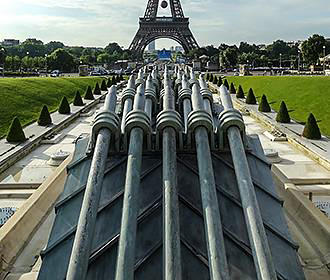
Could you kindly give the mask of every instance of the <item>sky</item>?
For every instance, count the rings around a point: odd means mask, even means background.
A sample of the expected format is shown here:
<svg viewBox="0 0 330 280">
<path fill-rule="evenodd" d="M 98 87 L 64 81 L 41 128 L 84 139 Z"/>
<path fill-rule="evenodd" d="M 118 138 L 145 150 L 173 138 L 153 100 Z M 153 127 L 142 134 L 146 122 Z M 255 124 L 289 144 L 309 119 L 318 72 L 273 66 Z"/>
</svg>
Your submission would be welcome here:
<svg viewBox="0 0 330 280">
<path fill-rule="evenodd" d="M 29 38 L 41 39 L 45 43 L 52 41 L 60 41 L 70 46 L 89 46 L 104 47 L 110 42 L 116 42 L 127 49 L 138 28 L 138 18 L 144 15 L 147 0 L 0 0 L 0 40 L 11 38 L 22 40 Z M 211 45 L 218 46 L 222 43 L 231 44 L 237 44 L 242 41 L 253 43 L 270 43 L 278 39 L 289 41 L 305 39 L 316 33 L 330 38 L 330 0 L 188 0 L 180 0 L 186 17 L 190 17 L 190 27 L 200 46 Z M 163 39 L 156 42 L 158 48 L 167 47 L 178 44 L 173 41 Z M 159 8 L 159 15 L 167 15 L 170 11 Z"/>
</svg>

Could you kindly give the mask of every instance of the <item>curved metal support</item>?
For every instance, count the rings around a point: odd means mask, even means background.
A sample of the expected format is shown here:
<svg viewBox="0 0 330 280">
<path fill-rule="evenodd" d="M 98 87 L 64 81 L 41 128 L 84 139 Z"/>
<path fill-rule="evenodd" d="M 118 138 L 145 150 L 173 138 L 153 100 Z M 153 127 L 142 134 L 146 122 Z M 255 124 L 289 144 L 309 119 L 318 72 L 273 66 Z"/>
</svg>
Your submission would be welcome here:
<svg viewBox="0 0 330 280">
<path fill-rule="evenodd" d="M 229 271 L 226 257 L 223 233 L 222 225 L 216 190 L 212 161 L 209 143 L 209 138 L 208 131 L 212 125 L 211 120 L 208 120 L 207 116 L 210 116 L 205 112 L 203 102 L 198 85 L 194 83 L 192 91 L 192 104 L 194 109 L 189 116 L 189 129 L 194 129 L 195 139 L 196 144 L 198 165 L 203 211 L 204 220 L 207 244 L 208 256 L 210 271 L 210 279 L 215 280 L 229 280 Z"/>
<path fill-rule="evenodd" d="M 184 125 L 185 129 L 184 130 L 186 134 L 188 130 L 188 116 L 192 110 L 191 103 L 191 96 L 192 92 L 189 86 L 189 83 L 185 74 L 183 74 L 182 77 L 182 88 L 179 93 L 179 98 L 178 100 L 179 106 L 183 108 L 183 113 Z"/>
<path fill-rule="evenodd" d="M 85 280 L 88 268 L 88 264 L 95 226 L 100 197 L 101 193 L 104 174 L 109 148 L 111 135 L 115 132 L 110 130 L 106 123 L 103 123 L 103 127 L 101 127 L 97 130 L 97 134 L 95 148 L 89 173 L 84 196 L 80 213 L 76 232 L 67 273 L 66 278 L 68 280 Z M 101 114 L 105 112 L 113 113 L 116 105 L 116 87 L 112 86 L 109 93 L 106 97 L 103 112 L 101 110 Z"/>
<path fill-rule="evenodd" d="M 234 165 L 236 177 L 241 199 L 250 242 L 253 254 L 254 262 L 258 277 L 259 280 L 266 280 L 264 279 L 276 280 L 277 278 L 265 230 L 252 180 L 248 163 L 243 144 L 240 130 L 236 125 L 232 125 L 227 130 L 227 135 Z M 220 92 L 221 100 L 225 110 L 233 110 L 233 106 L 231 98 L 226 87 L 223 84 L 220 88 Z"/>
</svg>

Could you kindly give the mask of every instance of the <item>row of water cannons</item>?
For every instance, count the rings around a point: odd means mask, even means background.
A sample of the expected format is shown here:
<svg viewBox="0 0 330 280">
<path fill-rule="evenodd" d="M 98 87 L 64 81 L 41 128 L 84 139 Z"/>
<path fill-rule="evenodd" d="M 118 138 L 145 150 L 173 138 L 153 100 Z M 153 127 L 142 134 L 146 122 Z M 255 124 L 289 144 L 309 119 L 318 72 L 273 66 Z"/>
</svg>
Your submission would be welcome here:
<svg viewBox="0 0 330 280">
<path fill-rule="evenodd" d="M 187 68 L 184 74 L 177 70 L 175 83 L 179 85 L 177 97 L 173 89 L 173 84 L 167 67 L 164 69 L 162 90 L 157 69 L 147 76 L 141 69 L 136 80 L 134 76 L 130 77 L 128 84 L 121 97 L 121 120 L 115 112 L 117 101 L 116 87 L 112 86 L 107 94 L 103 109 L 96 116 L 89 148 L 92 159 L 66 277 L 67 280 L 86 280 L 88 264 L 92 249 L 92 244 L 106 165 L 111 147 L 121 148 L 120 139 L 124 138 L 123 144 L 128 151 L 122 212 L 115 278 L 117 280 L 134 280 L 136 254 L 136 241 L 142 161 L 144 149 L 162 149 L 163 171 L 162 175 L 163 189 L 163 212 L 164 279 L 181 279 L 182 270 L 180 249 L 181 245 L 180 237 L 177 174 L 177 146 L 183 145 L 183 135 L 187 142 L 190 134 L 191 147 L 195 146 L 196 152 L 208 256 L 210 279 L 230 279 L 223 231 L 217 196 L 210 144 L 214 135 L 218 134 L 219 146 L 227 143 L 231 154 L 255 265 L 259 279 L 277 279 L 251 176 L 243 142 L 245 137 L 244 126 L 241 114 L 233 108 L 231 98 L 225 86 L 221 87 L 220 92 L 223 109 L 218 118 L 218 126 L 214 124 L 213 112 L 215 104 L 202 75 L 197 82 L 193 71 L 189 71 L 190 78 L 188 81 Z M 156 147 L 153 147 L 152 137 L 156 137 Z M 157 115 L 154 122 L 153 115 Z"/>
<path fill-rule="evenodd" d="M 137 76 L 131 75 L 127 85 L 120 96 L 120 109 L 116 110 L 117 98 L 117 91 L 115 86 L 110 87 L 107 99 L 112 100 L 111 111 L 103 110 L 98 113 L 95 118 L 89 150 L 92 151 L 98 131 L 103 126 L 108 127 L 115 136 L 111 142 L 110 149 L 113 151 L 128 150 L 129 135 L 132 128 L 137 126 L 144 130 L 144 148 L 148 150 L 161 150 L 161 138 L 163 127 L 170 126 L 174 128 L 178 136 L 178 148 L 183 149 L 192 149 L 194 144 L 192 134 L 197 126 L 207 127 L 211 149 L 223 149 L 228 147 L 226 132 L 229 126 L 239 127 L 244 144 L 246 144 L 245 128 L 242 116 L 237 110 L 233 109 L 230 95 L 225 87 L 221 87 L 221 102 L 215 103 L 211 92 L 202 74 L 197 79 L 194 71 L 188 66 L 182 68 L 176 64 L 173 75 L 166 64 L 161 75 L 156 66 L 149 74 L 147 67 L 141 68 Z M 120 118 L 114 111 L 119 112 Z"/>
</svg>

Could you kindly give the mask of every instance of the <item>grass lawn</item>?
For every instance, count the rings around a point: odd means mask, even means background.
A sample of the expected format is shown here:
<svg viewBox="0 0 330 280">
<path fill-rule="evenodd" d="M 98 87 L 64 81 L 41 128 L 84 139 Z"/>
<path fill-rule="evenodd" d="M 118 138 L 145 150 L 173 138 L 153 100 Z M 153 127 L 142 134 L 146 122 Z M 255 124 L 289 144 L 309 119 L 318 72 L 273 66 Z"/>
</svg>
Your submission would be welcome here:
<svg viewBox="0 0 330 280">
<path fill-rule="evenodd" d="M 98 77 L 73 77 L 71 78 L 8 78 L 0 79 L 0 138 L 6 135 L 9 126 L 14 116 L 18 116 L 23 126 L 25 126 L 37 120 L 41 109 L 43 105 L 47 105 L 51 112 L 56 111 L 63 96 L 67 97 L 69 102 L 71 103 L 77 90 L 79 90 L 83 98 L 86 89 L 89 84 L 93 89 L 97 81 L 101 84 L 102 78 Z"/>
<path fill-rule="evenodd" d="M 276 77 L 252 76 L 246 77 L 227 77 L 228 83 L 233 82 L 236 88 L 241 85 L 246 94 L 251 86 L 253 89 L 258 101 L 260 101 L 262 95 L 265 94 L 272 108 L 276 111 L 278 111 L 281 101 L 285 101 L 289 111 L 291 118 L 299 122 L 306 122 L 308 117 L 309 113 L 313 113 L 319 124 L 322 134 L 330 136 L 330 77 Z"/>
</svg>

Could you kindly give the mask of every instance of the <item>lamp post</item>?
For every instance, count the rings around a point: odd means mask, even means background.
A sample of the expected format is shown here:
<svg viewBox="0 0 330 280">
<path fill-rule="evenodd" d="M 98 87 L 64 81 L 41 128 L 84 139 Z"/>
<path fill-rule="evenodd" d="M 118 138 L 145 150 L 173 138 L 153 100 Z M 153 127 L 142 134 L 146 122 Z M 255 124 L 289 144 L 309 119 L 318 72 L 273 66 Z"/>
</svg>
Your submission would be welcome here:
<svg viewBox="0 0 330 280">
<path fill-rule="evenodd" d="M 323 49 L 323 71 L 325 75 L 325 64 L 326 56 L 325 58 L 326 54 L 326 47 L 324 44 Z"/>
<path fill-rule="evenodd" d="M 282 68 L 282 53 L 280 53 L 280 68 Z"/>
<path fill-rule="evenodd" d="M 300 50 L 298 50 L 298 72 L 300 72 Z"/>
<path fill-rule="evenodd" d="M 2 75 L 3 73 L 3 79 L 5 76 L 5 50 L 3 47 L 1 50 L 1 54 L 3 61 L 3 70 L 2 68 L 3 72 Z"/>
<path fill-rule="evenodd" d="M 48 77 L 48 70 L 47 67 L 48 69 L 47 60 L 48 54 L 45 54 L 45 63 L 46 73 L 46 77 Z"/>
</svg>

